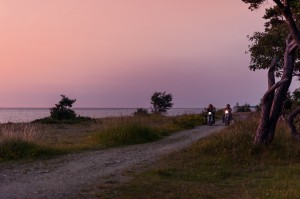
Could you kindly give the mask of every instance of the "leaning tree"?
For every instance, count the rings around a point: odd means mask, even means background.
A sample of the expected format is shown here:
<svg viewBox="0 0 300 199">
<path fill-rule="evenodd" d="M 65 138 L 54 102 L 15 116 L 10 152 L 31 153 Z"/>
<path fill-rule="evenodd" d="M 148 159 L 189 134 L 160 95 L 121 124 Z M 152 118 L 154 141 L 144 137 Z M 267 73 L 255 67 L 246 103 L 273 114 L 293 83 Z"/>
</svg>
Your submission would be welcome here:
<svg viewBox="0 0 300 199">
<path fill-rule="evenodd" d="M 152 111 L 156 114 L 164 113 L 165 112 L 173 106 L 172 99 L 173 101 L 173 97 L 172 94 L 166 94 L 166 92 L 156 92 L 152 95 L 151 99 L 151 103 L 153 107 L 153 109 Z"/>
<path fill-rule="evenodd" d="M 298 75 L 299 73 L 298 55 L 297 50 L 300 45 L 300 35 L 297 26 L 299 20 L 300 3 L 296 0 L 273 0 L 274 6 L 267 9 L 264 17 L 267 21 L 265 25 L 265 31 L 261 33 L 256 32 L 250 39 L 253 43 L 249 47 L 249 51 L 251 55 L 251 60 L 250 69 L 254 70 L 259 69 L 269 69 L 268 74 L 268 89 L 262 99 L 262 109 L 260 121 L 255 137 L 254 143 L 258 145 L 263 144 L 270 144 L 273 140 L 276 128 L 277 122 L 282 113 L 282 109 L 292 80 L 293 75 Z M 244 2 L 250 4 L 250 9 L 253 10 L 259 8 L 267 0 L 241 0 Z M 295 113 L 290 114 L 289 121 L 293 122 L 293 118 L 295 117 Z M 279 81 L 275 83 L 275 76 L 280 77 Z M 292 135 L 298 135 L 294 131 Z"/>
<path fill-rule="evenodd" d="M 70 99 L 64 95 L 61 95 L 61 99 L 58 104 L 55 104 L 55 107 L 51 108 L 50 109 L 50 118 L 57 120 L 68 120 L 76 118 L 76 113 L 71 109 L 70 109 L 73 105 L 74 102 L 75 104 L 76 99 Z"/>
</svg>

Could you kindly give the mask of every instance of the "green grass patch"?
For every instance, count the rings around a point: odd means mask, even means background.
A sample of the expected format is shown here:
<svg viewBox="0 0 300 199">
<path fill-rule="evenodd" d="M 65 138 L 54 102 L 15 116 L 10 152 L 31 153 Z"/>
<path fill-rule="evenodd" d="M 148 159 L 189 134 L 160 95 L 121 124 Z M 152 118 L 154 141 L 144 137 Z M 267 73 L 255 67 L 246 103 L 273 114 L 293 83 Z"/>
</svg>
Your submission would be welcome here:
<svg viewBox="0 0 300 199">
<path fill-rule="evenodd" d="M 47 158 L 62 154 L 62 151 L 55 149 L 42 146 L 27 141 L 15 139 L 10 139 L 12 140 L 4 140 L 4 141 L 0 143 L 0 162 L 14 160 L 26 159 Z"/>
<path fill-rule="evenodd" d="M 204 115 L 196 114 L 187 114 L 189 115 L 184 115 L 174 118 L 173 123 L 179 127 L 179 128 L 184 129 L 190 129 L 195 127 L 198 126 L 202 125 L 206 123 L 205 117 Z"/>
<path fill-rule="evenodd" d="M 108 125 L 101 131 L 97 131 L 93 134 L 92 139 L 96 142 L 102 145 L 109 146 L 118 146 L 125 145 L 136 144 L 154 141 L 160 139 L 161 135 L 157 129 L 150 125 L 146 123 L 141 119 L 133 118 L 124 118 L 115 123 L 113 122 L 105 124 Z"/>
<path fill-rule="evenodd" d="M 100 198 L 195 198 L 273 198 L 300 198 L 300 143 L 292 139 L 286 126 L 280 122 L 275 136 L 274 143 L 269 147 L 263 147 L 257 148 L 252 143 L 255 131 L 258 124 L 257 116 L 252 116 L 244 121 L 238 121 L 221 132 L 210 136 L 201 140 L 187 149 L 183 151 L 171 154 L 160 161 L 148 171 L 141 174 L 135 174 L 132 181 L 116 188 L 99 193 Z"/>
<path fill-rule="evenodd" d="M 201 125 L 205 123 L 205 119 L 202 115 L 198 115 L 184 115 L 173 117 L 168 117 L 161 115 L 149 115 L 146 117 L 141 116 L 112 118 L 103 120 L 101 129 L 95 131 L 91 137 L 91 140 L 95 143 L 106 146 L 117 146 L 143 143 L 150 142 L 160 139 L 165 136 L 169 135 L 171 133 L 185 129 L 189 129 Z"/>
</svg>

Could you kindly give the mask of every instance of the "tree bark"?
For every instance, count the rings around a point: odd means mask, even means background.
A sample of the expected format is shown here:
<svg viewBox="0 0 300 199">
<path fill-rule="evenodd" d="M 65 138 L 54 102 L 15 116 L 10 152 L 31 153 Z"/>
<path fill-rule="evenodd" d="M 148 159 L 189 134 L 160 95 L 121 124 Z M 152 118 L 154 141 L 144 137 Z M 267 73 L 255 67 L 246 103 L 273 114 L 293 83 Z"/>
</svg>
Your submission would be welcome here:
<svg viewBox="0 0 300 199">
<path fill-rule="evenodd" d="M 277 122 L 282 113 L 283 104 L 286 99 L 287 93 L 289 89 L 292 79 L 293 75 L 293 71 L 295 63 L 295 54 L 297 46 L 295 46 L 294 42 L 291 37 L 288 39 L 284 58 L 284 65 L 282 78 L 284 78 L 288 80 L 284 83 L 276 90 L 272 106 L 270 120 L 270 131 L 269 136 L 267 142 L 270 143 L 273 141 L 274 136 L 276 128 Z"/>
<path fill-rule="evenodd" d="M 270 68 L 268 76 L 269 88 L 263 98 L 262 103 L 262 111 L 259 126 L 256 133 L 254 140 L 254 145 L 260 145 L 262 144 L 269 145 L 273 140 L 275 133 L 277 122 L 282 112 L 283 104 L 286 98 L 287 92 L 291 83 L 292 79 L 294 66 L 295 62 L 295 53 L 297 46 L 290 35 L 286 43 L 286 47 L 284 57 L 284 62 L 283 73 L 280 81 L 275 84 L 274 72 L 272 68 Z"/>
<path fill-rule="evenodd" d="M 269 122 L 270 111 L 271 109 L 272 103 L 274 96 L 274 89 L 270 89 L 275 85 L 275 70 L 277 62 L 277 58 L 278 57 L 274 56 L 269 66 L 268 77 L 268 90 L 263 97 L 261 103 L 262 101 L 262 104 L 261 115 L 259 124 L 256 135 L 255 136 L 254 143 L 256 144 L 260 144 L 262 140 L 265 140 L 268 132 Z"/>
</svg>

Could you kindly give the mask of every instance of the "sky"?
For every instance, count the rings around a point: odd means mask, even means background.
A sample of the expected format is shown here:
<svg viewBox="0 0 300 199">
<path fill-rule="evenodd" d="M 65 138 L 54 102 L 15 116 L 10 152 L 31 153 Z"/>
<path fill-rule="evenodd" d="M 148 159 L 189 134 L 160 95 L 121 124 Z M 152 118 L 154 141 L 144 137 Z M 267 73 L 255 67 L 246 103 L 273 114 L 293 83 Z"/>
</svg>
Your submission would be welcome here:
<svg viewBox="0 0 300 199">
<path fill-rule="evenodd" d="M 46 0 L 0 0 L 0 62 L 1 66 L 0 87 L 0 107 L 51 107 L 60 100 L 60 94 L 77 99 L 75 107 L 123 108 L 150 107 L 150 98 L 154 92 L 162 92 L 171 93 L 173 97 L 174 107 L 191 108 L 206 107 L 210 102 L 217 107 L 223 107 L 228 103 L 232 105 L 248 103 L 252 105 L 258 104 L 267 87 L 266 71 L 251 72 L 248 68 L 250 60 L 249 55 L 244 53 L 248 48 L 249 42 L 247 36 L 254 32 L 263 30 L 263 9 L 251 12 L 241 0 L 221 0 L 215 1 L 195 0 Z"/>
</svg>

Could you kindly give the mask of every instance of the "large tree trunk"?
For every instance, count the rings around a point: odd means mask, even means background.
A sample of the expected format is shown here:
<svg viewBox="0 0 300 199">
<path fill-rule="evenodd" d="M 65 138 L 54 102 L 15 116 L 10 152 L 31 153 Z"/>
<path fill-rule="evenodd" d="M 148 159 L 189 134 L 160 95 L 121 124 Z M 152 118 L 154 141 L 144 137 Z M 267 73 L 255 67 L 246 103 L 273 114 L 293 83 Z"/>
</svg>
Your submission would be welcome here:
<svg viewBox="0 0 300 199">
<path fill-rule="evenodd" d="M 284 1 L 282 2 L 279 0 L 273 0 L 277 5 L 281 11 L 285 18 L 290 32 L 293 38 L 295 45 L 296 43 L 299 47 L 300 45 L 300 33 L 295 21 L 295 20 L 293 17 L 293 15 L 289 6 L 289 2 L 288 1 Z M 300 107 L 296 109 L 288 116 L 287 121 L 287 122 L 289 126 L 293 137 L 297 139 L 300 139 L 300 134 L 297 130 L 294 124 L 294 119 L 299 113 L 300 115 Z"/>
<path fill-rule="evenodd" d="M 287 92 L 291 83 L 293 74 L 293 70 L 295 61 L 295 51 L 297 47 L 293 41 L 291 37 L 289 37 L 286 43 L 287 43 L 285 51 L 283 73 L 280 81 L 275 84 L 274 73 L 273 68 L 270 68 L 268 76 L 269 88 L 265 94 L 262 100 L 262 112 L 260 120 L 260 123 L 255 135 L 254 144 L 259 145 L 263 144 L 267 145 L 270 144 L 273 140 L 275 133 L 277 122 L 282 112 L 283 104 L 286 98 Z"/>
<path fill-rule="evenodd" d="M 269 118 L 275 91 L 274 89 L 270 90 L 275 84 L 275 76 L 274 74 L 277 62 L 277 60 L 276 56 L 274 56 L 270 65 L 269 64 L 268 79 L 268 90 L 264 96 L 263 97 L 261 102 L 262 104 L 261 115 L 259 125 L 257 131 L 260 133 L 256 133 L 255 138 L 255 143 L 260 144 L 261 139 L 262 140 L 265 140 L 268 134 L 269 124 Z"/>
</svg>

